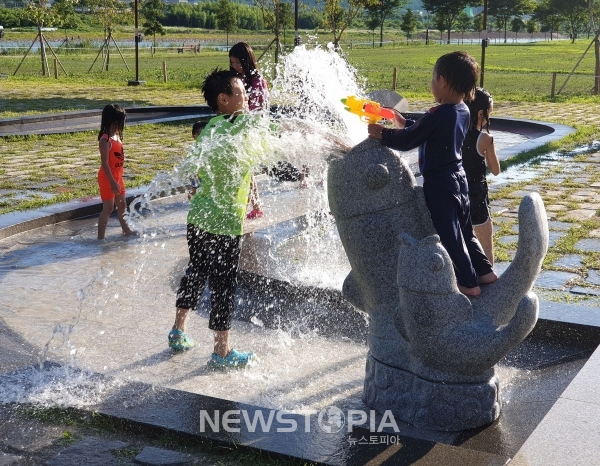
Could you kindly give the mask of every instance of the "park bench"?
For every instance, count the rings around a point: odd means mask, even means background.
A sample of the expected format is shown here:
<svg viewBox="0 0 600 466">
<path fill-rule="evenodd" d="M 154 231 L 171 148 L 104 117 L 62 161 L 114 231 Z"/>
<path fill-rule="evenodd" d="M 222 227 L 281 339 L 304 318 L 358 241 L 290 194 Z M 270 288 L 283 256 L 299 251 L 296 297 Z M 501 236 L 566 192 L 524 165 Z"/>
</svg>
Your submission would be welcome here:
<svg viewBox="0 0 600 466">
<path fill-rule="evenodd" d="M 183 44 L 182 47 L 178 47 L 177 50 L 178 53 L 183 53 L 186 51 L 191 51 L 195 53 L 199 52 L 200 50 L 200 45 L 198 44 Z"/>
</svg>

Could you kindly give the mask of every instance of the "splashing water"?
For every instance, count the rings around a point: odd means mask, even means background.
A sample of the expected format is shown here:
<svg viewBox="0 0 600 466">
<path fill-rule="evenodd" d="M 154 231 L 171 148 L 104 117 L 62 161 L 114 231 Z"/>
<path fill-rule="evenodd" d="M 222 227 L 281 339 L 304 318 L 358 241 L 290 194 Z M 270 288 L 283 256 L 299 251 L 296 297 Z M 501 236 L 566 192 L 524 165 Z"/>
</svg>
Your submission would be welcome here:
<svg viewBox="0 0 600 466">
<path fill-rule="evenodd" d="M 122 385 L 122 381 L 114 380 L 109 380 L 99 374 L 69 366 L 62 366 L 45 362 L 42 366 L 31 367 L 11 373 L 0 375 L 0 402 L 5 403 L 25 403 L 43 407 L 80 407 L 93 405 L 99 403 L 106 395 Z"/>
<path fill-rule="evenodd" d="M 274 100 L 285 105 L 291 105 L 294 109 L 294 113 L 306 121 L 319 125 L 332 126 L 347 140 L 354 145 L 367 137 L 366 125 L 360 121 L 357 116 L 345 111 L 341 99 L 353 95 L 361 97 L 365 94 L 361 80 L 356 71 L 341 54 L 335 51 L 333 45 L 329 44 L 327 49 L 317 47 L 310 49 L 303 45 L 295 48 L 292 53 L 283 56 L 281 63 L 277 68 L 277 77 L 273 82 L 272 96 Z"/>
<path fill-rule="evenodd" d="M 339 99 L 352 95 L 365 95 L 355 70 L 333 48 L 309 48 L 302 46 L 282 58 L 271 90 L 273 101 L 281 105 L 272 119 L 256 117 L 251 124 L 258 137 L 249 141 L 242 135 L 207 138 L 170 172 L 158 173 L 145 194 L 134 201 L 128 220 L 141 234 L 139 239 L 112 239 L 104 244 L 95 241 L 94 220 L 87 220 L 89 236 L 73 233 L 72 242 L 82 245 L 65 258 L 65 248 L 53 250 L 49 239 L 47 248 L 25 260 L 15 253 L 20 268 L 0 277 L 7 294 L 5 307 L 26 314 L 28 304 L 10 296 L 25 282 L 33 305 L 50 299 L 33 320 L 11 318 L 9 323 L 35 347 L 42 341 L 41 361 L 57 360 L 67 365 L 59 368 L 46 363 L 0 378 L 0 402 L 30 402 L 64 406 L 96 403 L 120 380 L 135 379 L 215 396 L 293 410 L 317 407 L 352 398 L 360 401 L 366 349 L 364 343 L 344 337 L 327 337 L 320 331 L 329 324 L 307 298 L 298 313 L 311 314 L 320 328 L 302 320 L 274 328 L 255 315 L 250 322 L 235 321 L 233 330 L 236 347 L 256 351 L 262 364 L 242 374 L 209 374 L 204 369 L 205 358 L 212 350 L 212 333 L 206 327 L 206 295 L 198 313 L 190 313 L 190 332 L 198 345 L 194 353 L 173 358 L 166 345 L 166 335 L 172 323 L 177 285 L 187 263 L 185 228 L 188 200 L 155 200 L 188 184 L 190 176 L 201 169 L 208 174 L 212 168 L 202 153 L 240 147 L 244 154 L 269 168 L 276 161 L 286 161 L 296 167 L 308 166 L 315 185 L 303 190 L 291 182 L 278 182 L 264 176 L 260 195 L 273 199 L 270 215 L 288 218 L 288 224 L 275 226 L 280 232 L 264 233 L 266 242 L 276 246 L 269 250 L 261 249 L 257 252 L 277 264 L 292 264 L 282 279 L 294 284 L 339 289 L 348 269 L 333 220 L 328 214 L 326 174 L 329 159 L 342 155 L 343 148 L 367 137 L 365 124 L 344 109 Z M 289 211 L 301 197 L 309 213 L 298 228 L 291 225 L 299 214 Z M 43 269 L 45 284 L 30 283 L 36 269 Z M 291 310 L 287 301 L 282 303 L 274 321 Z M 323 390 L 323 380 L 335 380 L 335 385 Z M 39 339 L 38 320 L 47 319 Z M 95 374 L 101 372 L 109 377 L 102 379 Z M 60 306 L 53 308 L 52 296 Z"/>
<path fill-rule="evenodd" d="M 287 161 L 296 168 L 308 167 L 313 186 L 300 191 L 295 183 L 269 181 L 259 189 L 273 200 L 273 217 L 288 211 L 300 192 L 310 211 L 327 212 L 326 172 L 329 159 L 339 156 L 355 142 L 349 135 L 362 134 L 366 138 L 366 125 L 343 109 L 340 99 L 349 95 L 363 95 L 354 69 L 332 49 L 298 47 L 283 59 L 271 88 L 274 101 L 281 105 L 271 118 L 257 117 L 252 120 L 254 138 L 248 139 L 242 133 L 231 136 L 204 138 L 172 172 L 158 173 L 144 195 L 134 200 L 127 221 L 141 234 L 138 239 L 114 238 L 103 244 L 94 239 L 94 220 L 87 220 L 89 232 L 72 234 L 71 243 L 82 245 L 65 257 L 65 243 L 51 235 L 47 237 L 40 233 L 46 253 L 30 265 L 16 253 L 22 267 L 4 278 L 3 285 L 9 293 L 27 281 L 31 301 L 40 303 L 39 330 L 27 331 L 28 320 L 10 319 L 10 326 L 36 349 L 40 341 L 38 364 L 0 378 L 0 403 L 13 402 L 65 406 L 94 404 L 105 395 L 116 381 L 135 379 L 188 388 L 200 385 L 207 394 L 227 397 L 228 393 L 247 393 L 246 401 L 261 399 L 260 393 L 291 391 L 296 377 L 275 361 L 293 351 L 308 380 L 313 380 L 314 357 L 304 357 L 316 337 L 308 326 L 298 325 L 291 330 L 263 328 L 258 317 L 251 323 L 237 323 L 236 340 L 243 347 L 250 347 L 263 355 L 262 366 L 250 375 L 251 387 L 244 387 L 246 377 L 229 379 L 227 375 L 207 376 L 193 371 L 205 361 L 173 364 L 166 343 L 166 334 L 172 322 L 176 289 L 186 264 L 185 217 L 190 205 L 186 200 L 162 202 L 156 199 L 180 190 L 199 169 L 209 174 L 212 168 L 201 154 L 239 147 L 237 157 L 249 156 L 248 165 L 258 163 L 270 168 L 276 161 Z M 342 350 L 339 343 L 323 341 L 318 344 L 329 356 L 318 363 L 334 373 L 331 355 L 338 351 L 340 361 L 353 354 L 351 366 L 362 372 L 364 347 L 346 342 L 348 349 Z M 206 327 L 202 313 L 190 318 L 199 353 L 210 355 L 213 334 Z M 309 217 L 307 226 L 294 234 L 300 243 L 290 243 L 292 248 L 302 249 L 311 244 L 311 235 L 324 235 L 320 219 Z M 9 305 L 17 312 L 25 312 L 27 305 L 11 298 Z M 352 380 L 352 386 L 360 387 L 360 378 L 351 372 L 339 378 Z M 313 274 L 307 270 L 290 277 L 292 281 Z M 205 380 L 201 385 L 193 381 L 198 374 Z M 35 274 L 42 273 L 39 286 L 34 280 Z M 97 373 L 108 376 L 103 383 Z M 266 396 L 278 405 L 277 397 Z M 58 361 L 62 367 L 46 361 Z"/>
</svg>

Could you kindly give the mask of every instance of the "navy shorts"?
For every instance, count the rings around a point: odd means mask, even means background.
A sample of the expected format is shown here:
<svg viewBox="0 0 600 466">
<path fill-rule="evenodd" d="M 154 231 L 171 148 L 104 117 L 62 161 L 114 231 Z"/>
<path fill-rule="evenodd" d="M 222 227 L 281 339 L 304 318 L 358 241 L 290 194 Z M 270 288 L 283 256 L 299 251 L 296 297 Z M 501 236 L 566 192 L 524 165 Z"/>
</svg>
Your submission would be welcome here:
<svg viewBox="0 0 600 466">
<path fill-rule="evenodd" d="M 491 216 L 490 212 L 487 181 L 484 181 L 479 183 L 469 183 L 469 196 L 470 206 L 471 222 L 473 226 L 479 226 L 485 224 Z"/>
</svg>

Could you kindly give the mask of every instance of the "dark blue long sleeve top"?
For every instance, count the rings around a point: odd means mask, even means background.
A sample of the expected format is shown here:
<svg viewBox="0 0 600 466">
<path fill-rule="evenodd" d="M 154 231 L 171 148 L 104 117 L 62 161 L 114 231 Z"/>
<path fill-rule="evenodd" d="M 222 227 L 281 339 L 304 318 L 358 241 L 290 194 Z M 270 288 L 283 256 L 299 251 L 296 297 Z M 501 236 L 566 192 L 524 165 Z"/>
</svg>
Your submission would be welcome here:
<svg viewBox="0 0 600 466">
<path fill-rule="evenodd" d="M 424 178 L 456 172 L 462 168 L 461 148 L 470 124 L 470 114 L 466 103 L 458 104 L 444 104 L 431 108 L 424 116 L 417 120 L 407 120 L 405 129 L 383 129 L 382 134 L 382 141 L 384 145 L 397 150 L 406 151 L 419 147 L 419 168 Z"/>
</svg>

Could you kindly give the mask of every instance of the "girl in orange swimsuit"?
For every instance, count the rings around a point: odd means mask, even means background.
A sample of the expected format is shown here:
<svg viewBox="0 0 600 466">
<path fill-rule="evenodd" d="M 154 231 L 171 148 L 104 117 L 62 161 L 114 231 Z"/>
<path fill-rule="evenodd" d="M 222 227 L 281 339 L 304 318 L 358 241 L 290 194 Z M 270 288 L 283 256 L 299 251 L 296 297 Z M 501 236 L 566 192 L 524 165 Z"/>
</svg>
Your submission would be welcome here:
<svg viewBox="0 0 600 466">
<path fill-rule="evenodd" d="M 125 121 L 126 113 L 123 108 L 115 104 L 110 104 L 103 108 L 100 131 L 98 136 L 101 159 L 101 166 L 98 173 L 98 181 L 103 208 L 98 221 L 98 239 L 104 239 L 109 218 L 114 209 L 116 203 L 118 219 L 124 234 L 128 236 L 138 234 L 129 228 L 124 216 L 127 207 L 123 179 L 124 152 L 121 140 Z"/>
</svg>

